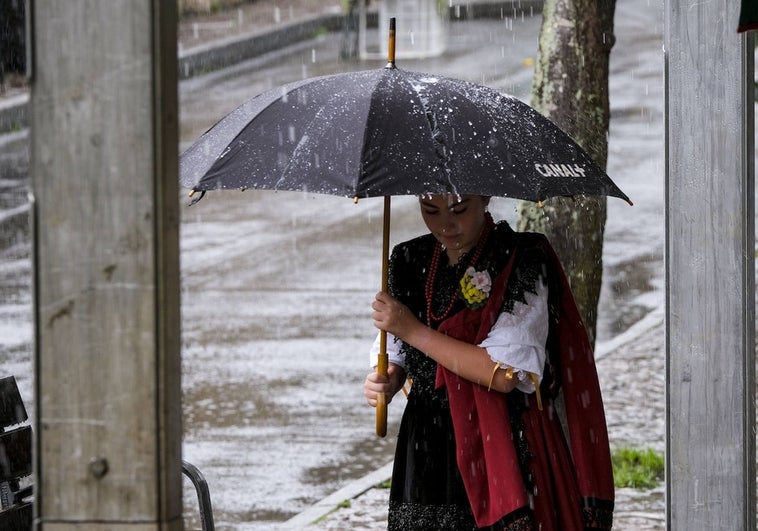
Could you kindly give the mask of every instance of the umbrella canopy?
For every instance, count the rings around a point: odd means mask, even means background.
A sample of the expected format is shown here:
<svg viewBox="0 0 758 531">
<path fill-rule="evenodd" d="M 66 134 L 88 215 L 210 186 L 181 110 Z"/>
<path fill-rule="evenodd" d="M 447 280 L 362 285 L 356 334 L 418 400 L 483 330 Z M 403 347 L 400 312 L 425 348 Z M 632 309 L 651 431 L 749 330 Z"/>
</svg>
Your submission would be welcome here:
<svg viewBox="0 0 758 531">
<path fill-rule="evenodd" d="M 181 157 L 181 183 L 192 190 L 247 189 L 289 190 L 357 197 L 428 194 L 432 193 L 489 195 L 540 201 L 552 196 L 609 195 L 629 199 L 569 136 L 527 104 L 493 89 L 465 81 L 389 67 L 307 79 L 267 91 L 243 104 L 202 135 Z"/>
</svg>

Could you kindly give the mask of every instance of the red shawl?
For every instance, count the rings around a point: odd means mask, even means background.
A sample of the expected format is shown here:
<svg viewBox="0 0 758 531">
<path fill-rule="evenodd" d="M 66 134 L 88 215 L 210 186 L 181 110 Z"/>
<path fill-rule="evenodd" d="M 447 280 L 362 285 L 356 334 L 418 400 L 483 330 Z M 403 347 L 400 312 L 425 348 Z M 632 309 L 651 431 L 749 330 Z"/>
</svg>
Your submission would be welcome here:
<svg viewBox="0 0 758 531">
<path fill-rule="evenodd" d="M 588 529 L 611 529 L 614 490 L 609 445 L 602 401 L 591 345 L 563 271 L 553 249 L 542 235 L 518 232 L 519 243 L 504 270 L 495 278 L 488 303 L 481 309 L 460 311 L 440 325 L 439 331 L 476 345 L 484 339 L 497 319 L 503 304 L 508 278 L 522 251 L 536 247 L 544 252 L 550 269 L 560 279 L 550 284 L 551 315 L 548 349 L 561 382 L 568 436 L 568 445 L 551 397 L 555 391 L 543 392 L 544 411 L 537 410 L 535 395 L 524 395 L 529 404 L 521 414 L 530 455 L 529 467 L 533 489 L 528 490 L 522 478 L 506 397 L 499 392 L 488 392 L 487 387 L 470 382 L 438 365 L 437 387 L 446 386 L 455 433 L 458 464 L 478 527 L 490 526 L 520 509 L 531 508 L 535 529 L 569 531 Z"/>
</svg>

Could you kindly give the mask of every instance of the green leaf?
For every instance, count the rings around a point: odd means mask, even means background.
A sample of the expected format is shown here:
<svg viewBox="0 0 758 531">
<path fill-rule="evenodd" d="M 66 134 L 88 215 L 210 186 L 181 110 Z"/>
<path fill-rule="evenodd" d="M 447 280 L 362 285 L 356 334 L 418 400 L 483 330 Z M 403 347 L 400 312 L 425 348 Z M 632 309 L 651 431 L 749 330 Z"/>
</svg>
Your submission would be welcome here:
<svg viewBox="0 0 758 531">
<path fill-rule="evenodd" d="M 662 454 L 652 449 L 618 448 L 611 455 L 614 477 L 614 485 L 620 488 L 627 487 L 639 489 L 652 489 L 659 485 L 664 478 L 665 470 L 665 461 Z"/>
</svg>

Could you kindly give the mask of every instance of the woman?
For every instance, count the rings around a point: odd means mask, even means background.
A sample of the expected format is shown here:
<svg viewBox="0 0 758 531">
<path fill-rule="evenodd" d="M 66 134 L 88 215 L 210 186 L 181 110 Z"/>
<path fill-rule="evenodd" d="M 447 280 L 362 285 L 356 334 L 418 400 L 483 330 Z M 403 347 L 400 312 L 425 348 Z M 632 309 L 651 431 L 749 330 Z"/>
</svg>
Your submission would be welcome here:
<svg viewBox="0 0 758 531">
<path fill-rule="evenodd" d="M 372 304 L 374 325 L 388 334 L 387 347 L 390 361 L 387 378 L 371 372 L 366 379 L 363 390 L 369 404 L 375 407 L 377 394 L 385 394 L 388 403 L 408 379 L 412 383 L 399 434 L 390 493 L 389 530 L 430 529 L 554 530 L 611 529 L 613 502 L 613 486 L 607 432 L 591 347 L 558 260 L 544 237 L 530 233 L 515 233 L 504 221 L 495 224 L 487 211 L 488 197 L 435 195 L 420 197 L 421 214 L 430 233 L 399 245 L 392 251 L 388 293 L 380 292 Z M 566 406 L 560 416 L 555 408 L 558 401 Z M 561 424 L 561 416 L 567 427 L 569 444 Z M 378 339 L 371 353 L 378 351 Z"/>
</svg>

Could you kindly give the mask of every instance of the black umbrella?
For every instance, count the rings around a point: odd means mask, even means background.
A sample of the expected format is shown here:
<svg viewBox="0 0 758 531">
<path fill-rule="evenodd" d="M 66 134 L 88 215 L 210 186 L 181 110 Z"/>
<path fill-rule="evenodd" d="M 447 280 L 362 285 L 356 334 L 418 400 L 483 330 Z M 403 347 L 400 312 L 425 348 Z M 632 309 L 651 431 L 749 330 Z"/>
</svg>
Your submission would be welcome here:
<svg viewBox="0 0 758 531">
<path fill-rule="evenodd" d="M 460 80 L 389 67 L 308 79 L 270 90 L 240 106 L 207 131 L 181 157 L 181 183 L 194 190 L 246 188 L 301 191 L 358 197 L 443 193 L 489 195 L 540 201 L 552 196 L 611 195 L 628 200 L 599 166 L 564 132 L 525 103 L 490 88 Z"/>
<path fill-rule="evenodd" d="M 385 68 L 306 79 L 267 91 L 243 104 L 204 133 L 180 158 L 180 183 L 194 192 L 222 189 L 259 189 L 300 191 L 358 198 L 381 196 L 385 197 L 382 290 L 387 290 L 387 264 L 389 252 L 389 197 L 393 195 L 456 194 L 498 196 L 540 201 L 554 196 L 609 195 L 631 201 L 592 160 L 586 152 L 552 122 L 521 101 L 490 88 L 460 80 L 398 69 L 394 65 L 394 18 L 390 25 L 389 62 Z M 377 406 L 377 434 L 386 434 L 386 404 Z M 387 375 L 386 336 L 382 334 L 378 371 Z"/>
</svg>

